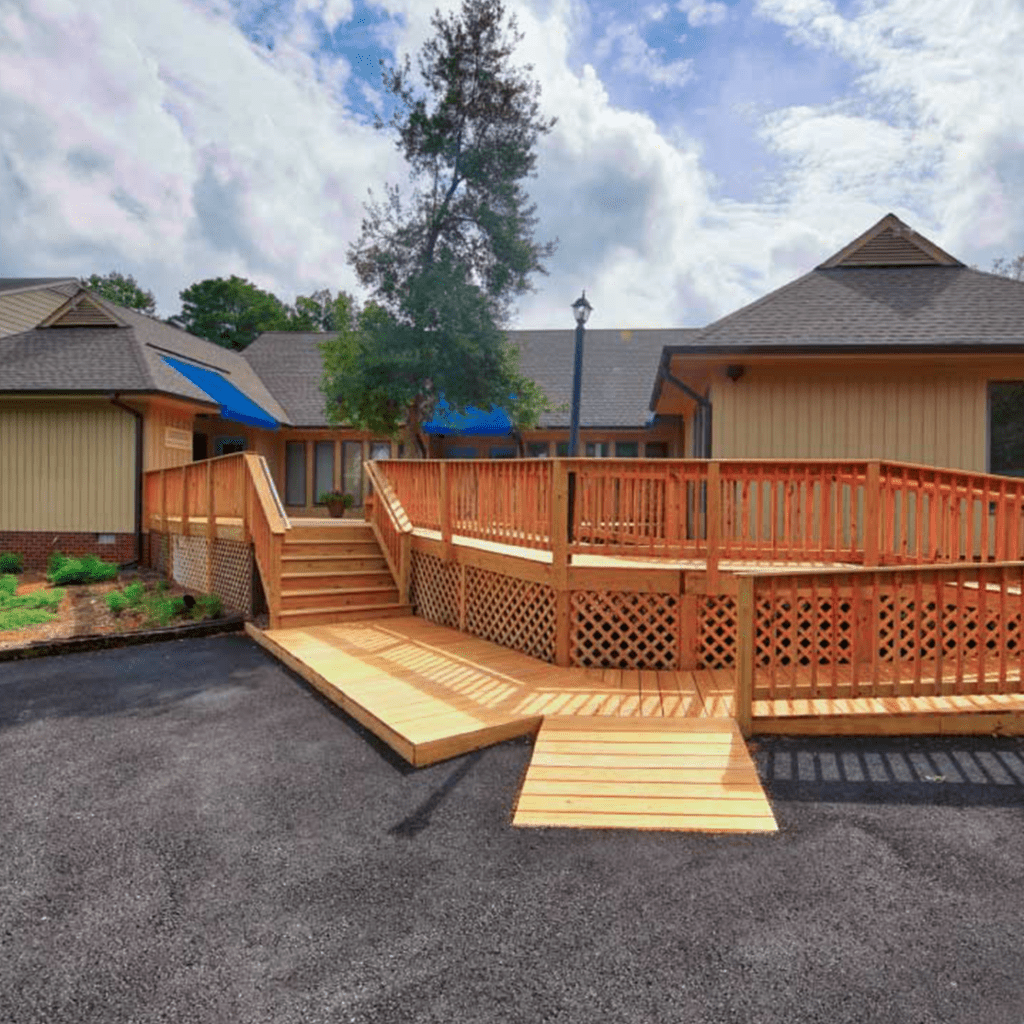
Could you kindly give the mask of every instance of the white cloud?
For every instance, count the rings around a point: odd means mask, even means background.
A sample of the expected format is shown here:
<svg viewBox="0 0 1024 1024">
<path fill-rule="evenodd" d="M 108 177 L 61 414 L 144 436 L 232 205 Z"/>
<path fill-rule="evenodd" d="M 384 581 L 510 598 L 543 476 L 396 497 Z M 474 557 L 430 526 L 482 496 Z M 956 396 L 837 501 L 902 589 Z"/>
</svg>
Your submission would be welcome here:
<svg viewBox="0 0 1024 1024">
<path fill-rule="evenodd" d="M 1018 56 L 1024 46 L 1024 15 L 1017 0 L 879 0 L 846 18 L 827 0 L 757 0 L 760 17 L 782 25 L 798 44 L 837 55 L 859 74 L 857 91 L 838 104 L 796 105 L 758 114 L 761 138 L 785 169 L 764 197 L 744 203 L 719 194 L 699 137 L 614 103 L 594 68 L 575 64 L 589 12 L 579 0 L 507 0 L 525 36 L 515 62 L 533 63 L 545 114 L 560 120 L 539 147 L 538 176 L 526 185 L 538 208 L 537 239 L 561 239 L 549 272 L 521 302 L 517 327 L 572 327 L 568 306 L 584 286 L 596 308 L 592 326 L 696 326 L 796 277 L 892 210 L 959 257 L 987 266 L 991 255 L 1014 255 L 1024 249 L 1024 74 Z M 156 291 L 163 313 L 177 310 L 177 291 L 204 277 L 241 273 L 286 299 L 320 286 L 355 287 L 344 253 L 358 234 L 367 187 L 404 181 L 404 168 L 388 134 L 374 132 L 344 103 L 349 67 L 316 49 L 316 19 L 338 27 L 351 13 L 349 1 L 307 0 L 274 8 L 273 51 L 247 41 L 235 24 L 266 8 L 263 0 L 199 3 L 188 0 L 92 0 L 0 0 L 0 274 L 84 274 L 120 268 Z M 622 73 L 639 73 L 665 91 L 706 70 L 649 48 L 635 25 L 616 28 L 604 42 Z M 385 0 L 397 55 L 414 54 L 431 32 L 432 2 Z M 354 89 L 373 107 L 381 96 L 360 82 Z M 690 18 L 707 18 L 711 4 L 689 4 Z"/>
<path fill-rule="evenodd" d="M 729 10 L 727 5 L 717 0 L 679 0 L 677 6 L 680 11 L 687 15 L 688 23 L 693 27 L 718 24 L 726 20 Z"/>
<path fill-rule="evenodd" d="M 692 59 L 663 60 L 665 51 L 648 46 L 634 23 L 612 22 L 595 48 L 595 56 L 600 58 L 606 56 L 614 49 L 619 50 L 619 57 L 614 65 L 615 69 L 625 74 L 642 78 L 652 84 L 672 88 L 679 88 L 691 81 L 694 76 Z"/>
</svg>

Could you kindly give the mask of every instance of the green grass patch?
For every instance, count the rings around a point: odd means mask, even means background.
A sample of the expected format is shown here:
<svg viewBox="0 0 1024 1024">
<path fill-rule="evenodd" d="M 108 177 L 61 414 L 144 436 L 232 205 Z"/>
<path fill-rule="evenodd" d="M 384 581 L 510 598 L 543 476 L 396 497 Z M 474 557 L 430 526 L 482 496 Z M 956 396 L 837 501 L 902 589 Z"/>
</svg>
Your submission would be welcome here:
<svg viewBox="0 0 1024 1024">
<path fill-rule="evenodd" d="M 49 590 L 41 590 L 25 595 L 16 595 L 17 579 L 12 576 L 6 575 L 0 578 L 0 631 L 18 629 L 32 625 L 43 624 L 56 618 L 56 610 L 64 596 L 64 591 L 59 589 Z M 10 581 L 15 582 L 13 587 Z"/>
</svg>

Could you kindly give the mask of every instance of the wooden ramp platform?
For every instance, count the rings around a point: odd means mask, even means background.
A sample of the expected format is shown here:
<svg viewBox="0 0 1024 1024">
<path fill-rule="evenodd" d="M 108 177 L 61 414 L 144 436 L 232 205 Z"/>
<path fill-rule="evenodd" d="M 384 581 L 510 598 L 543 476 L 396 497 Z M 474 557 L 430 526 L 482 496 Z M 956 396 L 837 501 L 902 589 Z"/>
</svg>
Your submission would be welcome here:
<svg viewBox="0 0 1024 1024">
<path fill-rule="evenodd" d="M 776 832 L 778 827 L 737 723 L 729 718 L 693 718 L 576 716 L 544 718 L 513 817 L 513 825 L 528 826 L 649 829 L 712 832 Z"/>
</svg>

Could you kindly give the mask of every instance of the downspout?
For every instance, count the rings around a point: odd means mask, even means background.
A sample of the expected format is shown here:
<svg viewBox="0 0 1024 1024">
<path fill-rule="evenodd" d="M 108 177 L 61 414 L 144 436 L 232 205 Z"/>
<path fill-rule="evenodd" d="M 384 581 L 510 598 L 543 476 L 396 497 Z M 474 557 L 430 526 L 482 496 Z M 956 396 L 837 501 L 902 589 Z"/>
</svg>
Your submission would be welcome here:
<svg viewBox="0 0 1024 1024">
<path fill-rule="evenodd" d="M 711 459 L 710 433 L 709 429 L 712 406 L 710 399 L 700 394 L 671 373 L 666 365 L 662 365 L 662 374 L 666 380 L 682 391 L 699 405 L 704 411 L 701 420 L 700 442 L 701 458 Z"/>
<path fill-rule="evenodd" d="M 110 397 L 111 404 L 130 413 L 135 419 L 136 424 L 135 437 L 135 514 L 136 558 L 120 566 L 123 569 L 136 567 L 142 562 L 143 544 L 143 525 L 142 521 L 143 505 L 143 429 L 144 417 L 142 413 L 123 403 L 116 392 Z"/>
</svg>

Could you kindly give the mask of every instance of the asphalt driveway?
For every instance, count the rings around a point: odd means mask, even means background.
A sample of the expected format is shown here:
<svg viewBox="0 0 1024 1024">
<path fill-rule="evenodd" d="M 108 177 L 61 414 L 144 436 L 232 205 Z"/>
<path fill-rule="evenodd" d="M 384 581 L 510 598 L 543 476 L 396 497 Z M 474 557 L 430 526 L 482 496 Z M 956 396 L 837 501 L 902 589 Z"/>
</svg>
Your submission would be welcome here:
<svg viewBox="0 0 1024 1024">
<path fill-rule="evenodd" d="M 1024 742 L 994 739 L 766 741 L 757 753 L 782 832 L 777 836 L 739 837 L 511 829 L 510 812 L 531 748 L 520 740 L 426 769 L 413 770 L 242 636 L 228 636 L 0 665 L 0 1022 L 446 1022 L 820 1022 L 1023 1024 L 1024 1016 Z"/>
</svg>

